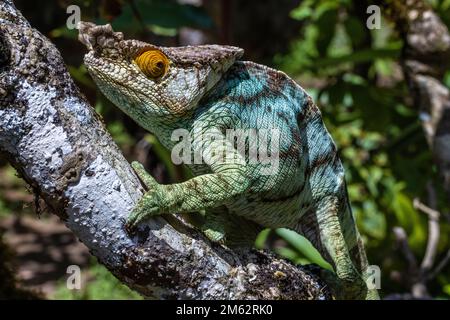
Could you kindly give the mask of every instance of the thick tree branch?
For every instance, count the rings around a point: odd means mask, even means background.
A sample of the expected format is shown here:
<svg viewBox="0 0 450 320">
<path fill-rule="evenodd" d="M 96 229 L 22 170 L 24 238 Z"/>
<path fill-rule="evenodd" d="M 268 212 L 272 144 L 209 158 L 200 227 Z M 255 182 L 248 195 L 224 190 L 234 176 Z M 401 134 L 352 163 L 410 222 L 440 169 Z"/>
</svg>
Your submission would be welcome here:
<svg viewBox="0 0 450 320">
<path fill-rule="evenodd" d="M 103 264 L 121 280 L 144 295 L 153 298 L 232 299 L 325 299 L 331 297 L 316 277 L 303 269 L 263 252 L 256 251 L 234 252 L 226 248 L 209 243 L 204 237 L 181 222 L 173 223 L 176 228 L 161 218 L 150 221 L 131 238 L 123 228 L 124 220 L 144 191 L 139 181 L 98 117 L 80 93 L 68 74 L 58 51 L 45 37 L 31 27 L 10 0 L 0 0 L 0 149 L 21 175 L 42 198 Z"/>
</svg>

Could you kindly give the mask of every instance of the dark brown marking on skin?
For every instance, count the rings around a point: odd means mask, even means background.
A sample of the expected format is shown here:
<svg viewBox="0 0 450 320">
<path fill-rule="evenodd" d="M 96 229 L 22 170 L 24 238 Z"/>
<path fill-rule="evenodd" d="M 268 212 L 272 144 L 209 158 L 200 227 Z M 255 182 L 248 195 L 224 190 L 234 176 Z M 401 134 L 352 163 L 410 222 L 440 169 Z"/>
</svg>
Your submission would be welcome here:
<svg viewBox="0 0 450 320">
<path fill-rule="evenodd" d="M 290 125 L 290 122 L 288 117 L 286 113 L 281 111 L 278 111 L 277 114 L 278 117 L 284 121 L 286 121 L 284 122 L 288 125 Z"/>
<path fill-rule="evenodd" d="M 231 103 L 235 103 L 241 106 L 249 106 L 260 107 L 262 106 L 261 101 L 274 100 L 279 97 L 279 92 L 273 88 L 269 86 L 265 86 L 265 88 L 259 92 L 248 96 L 239 95 L 231 94 L 231 92 L 227 91 L 224 92 L 226 101 Z"/>
<path fill-rule="evenodd" d="M 309 207 L 310 207 L 311 204 L 308 202 L 303 202 L 301 205 L 301 209 L 305 209 Z M 302 189 L 303 191 L 303 188 Z"/>
<path fill-rule="evenodd" d="M 299 128 L 294 127 L 292 128 L 291 129 L 291 134 L 294 141 L 301 142 L 301 137 Z"/>
<path fill-rule="evenodd" d="M 187 188 L 194 191 L 199 192 L 200 192 L 199 190 L 197 181 L 194 180 L 196 179 L 192 179 L 187 182 L 186 183 Z"/>
<path fill-rule="evenodd" d="M 182 197 L 178 197 L 175 203 L 176 207 L 181 208 L 184 202 L 184 199 Z"/>
<path fill-rule="evenodd" d="M 225 74 L 223 78 L 227 81 L 246 80 L 250 79 L 250 76 L 245 65 L 241 63 L 235 63 L 234 65 L 230 67 L 229 71 Z"/>
<path fill-rule="evenodd" d="M 307 100 L 302 109 L 301 112 L 297 114 L 297 124 L 300 126 L 306 122 L 310 118 L 319 114 L 319 110 L 315 104 L 310 96 L 307 96 Z"/>
<path fill-rule="evenodd" d="M 343 170 L 342 167 L 342 165 L 340 159 L 339 154 L 335 149 L 336 154 L 336 158 L 334 160 L 331 164 L 331 166 L 334 172 L 336 172 L 340 170 L 340 169 Z"/>
<path fill-rule="evenodd" d="M 293 126 L 289 126 L 291 127 L 291 134 L 293 143 L 291 143 L 288 150 L 281 150 L 279 155 L 280 159 L 284 159 L 291 158 L 298 159 L 300 156 L 303 145 L 302 147 L 301 142 L 301 137 L 299 128 Z"/>
<path fill-rule="evenodd" d="M 359 248 L 360 244 L 362 247 L 362 243 L 359 242 L 362 240 L 358 239 L 357 243 L 353 248 L 349 248 L 349 252 L 350 256 L 352 259 L 354 264 L 361 273 L 362 269 L 361 271 L 362 262 L 360 252 L 361 248 Z"/>
<path fill-rule="evenodd" d="M 284 150 L 280 151 L 279 155 L 280 159 L 284 160 L 287 159 L 293 159 L 298 160 L 300 156 L 300 149 L 301 151 L 300 144 L 295 142 L 290 145 L 288 150 Z"/>
<path fill-rule="evenodd" d="M 223 176 L 222 174 L 217 174 L 217 178 L 220 182 L 225 188 L 228 188 L 230 184 L 229 183 Z"/>
<path fill-rule="evenodd" d="M 318 168 L 328 164 L 332 164 L 336 161 L 337 153 L 335 149 L 336 148 L 333 148 L 325 154 L 320 154 L 317 158 L 312 161 L 306 169 L 305 176 L 310 176 L 310 174 Z"/>
<path fill-rule="evenodd" d="M 302 110 L 302 111 L 298 113 L 296 118 L 297 122 L 297 123 L 300 127 L 304 122 L 307 114 L 307 110 L 305 109 Z"/>
<path fill-rule="evenodd" d="M 196 189 L 198 188 L 198 182 L 194 179 L 190 180 L 192 181 L 193 188 Z"/>
<path fill-rule="evenodd" d="M 304 109 L 300 112 L 297 115 L 297 123 L 300 127 L 303 123 L 304 124 L 307 114 L 308 114 L 308 110 L 306 108 Z"/>
<path fill-rule="evenodd" d="M 227 98 L 228 102 L 235 103 L 241 106 L 251 106 L 260 107 L 260 103 L 267 94 L 266 92 L 262 91 L 257 94 L 246 97 L 245 97 L 241 95 L 235 96 L 231 95 Z"/>
<path fill-rule="evenodd" d="M 278 92 L 283 91 L 289 82 L 293 81 L 290 79 L 284 74 L 276 70 L 271 69 L 267 69 L 266 72 L 267 79 L 267 83 L 271 89 L 272 90 Z"/>
</svg>

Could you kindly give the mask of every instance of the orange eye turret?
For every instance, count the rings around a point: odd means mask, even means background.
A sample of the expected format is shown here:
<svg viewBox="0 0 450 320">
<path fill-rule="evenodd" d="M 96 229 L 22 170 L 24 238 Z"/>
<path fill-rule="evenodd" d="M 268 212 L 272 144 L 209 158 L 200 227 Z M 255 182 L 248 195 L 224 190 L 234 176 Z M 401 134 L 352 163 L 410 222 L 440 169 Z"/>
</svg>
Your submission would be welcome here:
<svg viewBox="0 0 450 320">
<path fill-rule="evenodd" d="M 135 59 L 136 64 L 137 64 L 144 74 L 151 78 L 158 78 L 162 76 L 167 72 L 169 64 L 168 58 L 160 51 L 156 49 L 152 49 L 141 53 Z"/>
</svg>

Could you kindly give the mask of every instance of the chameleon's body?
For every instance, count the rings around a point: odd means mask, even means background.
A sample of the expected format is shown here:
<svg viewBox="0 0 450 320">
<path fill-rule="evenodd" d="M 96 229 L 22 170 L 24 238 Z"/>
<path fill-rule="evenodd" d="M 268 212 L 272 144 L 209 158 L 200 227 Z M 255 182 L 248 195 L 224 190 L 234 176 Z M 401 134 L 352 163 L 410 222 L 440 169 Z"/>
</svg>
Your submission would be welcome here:
<svg viewBox="0 0 450 320">
<path fill-rule="evenodd" d="M 178 142 L 171 139 L 172 132 L 182 127 L 190 133 L 193 152 L 200 152 L 207 159 L 211 152 L 219 152 L 224 146 L 207 139 L 199 140 L 199 132 L 206 136 L 212 129 L 225 136 L 226 129 L 277 129 L 280 135 L 278 170 L 270 174 L 261 174 L 264 164 L 220 161 L 189 165 L 195 177 L 183 183 L 160 186 L 139 164 L 133 166 L 149 190 L 132 213 L 128 222 L 133 228 L 145 218 L 159 214 L 205 211 L 204 231 L 210 238 L 236 244 L 251 243 L 259 230 L 264 227 L 276 228 L 281 227 L 293 229 L 308 238 L 335 270 L 339 280 L 332 284 L 335 295 L 341 298 L 377 298 L 376 290 L 368 290 L 365 283 L 368 262 L 349 205 L 342 166 L 334 144 L 322 121 L 319 111 L 305 91 L 284 73 L 250 62 L 236 61 L 243 53 L 242 49 L 226 46 L 212 46 L 161 48 L 137 41 L 123 41 L 121 33 L 114 33 L 109 26 L 98 27 L 83 22 L 80 28 L 80 39 L 92 50 L 85 56 L 85 62 L 91 75 L 105 95 L 143 127 L 156 135 L 170 151 Z M 137 59 L 142 52 L 162 52 L 171 65 L 158 64 L 162 73 L 153 78 L 151 63 L 147 66 Z M 236 157 L 240 156 L 238 150 L 231 148 Z"/>
</svg>

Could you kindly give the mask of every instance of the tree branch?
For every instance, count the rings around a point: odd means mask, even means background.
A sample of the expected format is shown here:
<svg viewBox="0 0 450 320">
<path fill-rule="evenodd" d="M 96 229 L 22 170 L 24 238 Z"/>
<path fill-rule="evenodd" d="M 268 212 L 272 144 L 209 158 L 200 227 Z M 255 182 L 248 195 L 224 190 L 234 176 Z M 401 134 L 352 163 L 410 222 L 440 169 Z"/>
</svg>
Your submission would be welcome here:
<svg viewBox="0 0 450 320">
<path fill-rule="evenodd" d="M 152 220 L 139 229 L 136 235 L 130 237 L 123 228 L 125 218 L 143 193 L 143 188 L 118 148 L 105 129 L 100 119 L 82 96 L 67 72 L 59 52 L 44 36 L 30 26 L 10 0 L 0 0 L 0 150 L 33 189 L 91 251 L 118 278 L 145 296 L 153 298 L 224 299 L 330 299 L 329 293 L 313 274 L 264 252 L 254 250 L 235 252 L 221 246 L 212 244 L 197 232 L 178 220 L 171 225 L 161 218 Z"/>
<path fill-rule="evenodd" d="M 424 205 L 417 197 L 413 201 L 413 206 L 417 209 L 424 213 L 428 216 L 428 237 L 426 250 L 420 268 L 421 272 L 424 276 L 430 271 L 434 264 L 436 255 L 437 254 L 440 235 L 440 224 L 439 226 L 440 213 L 434 209 L 437 204 L 436 193 L 433 187 L 431 182 L 427 184 L 429 203 L 431 207 Z"/>
</svg>

